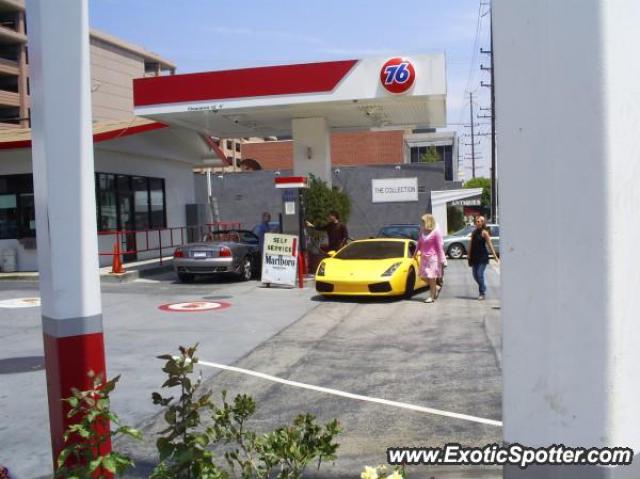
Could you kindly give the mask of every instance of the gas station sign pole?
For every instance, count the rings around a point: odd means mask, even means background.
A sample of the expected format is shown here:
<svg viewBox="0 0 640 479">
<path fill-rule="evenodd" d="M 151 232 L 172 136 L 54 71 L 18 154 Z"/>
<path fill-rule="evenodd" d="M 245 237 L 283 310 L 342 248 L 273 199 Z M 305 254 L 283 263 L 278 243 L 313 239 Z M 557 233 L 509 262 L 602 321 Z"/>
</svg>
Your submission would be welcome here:
<svg viewBox="0 0 640 479">
<path fill-rule="evenodd" d="M 92 384 L 87 372 L 105 374 L 105 362 L 100 291 L 96 218 L 90 84 L 88 6 L 87 0 L 27 0 L 26 4 L 29 23 L 29 43 L 32 119 L 32 147 L 38 259 L 50 425 L 54 463 L 64 444 L 63 434 L 70 421 L 66 416 L 67 408 L 61 400 L 71 395 L 71 388 L 86 389 Z"/>
</svg>

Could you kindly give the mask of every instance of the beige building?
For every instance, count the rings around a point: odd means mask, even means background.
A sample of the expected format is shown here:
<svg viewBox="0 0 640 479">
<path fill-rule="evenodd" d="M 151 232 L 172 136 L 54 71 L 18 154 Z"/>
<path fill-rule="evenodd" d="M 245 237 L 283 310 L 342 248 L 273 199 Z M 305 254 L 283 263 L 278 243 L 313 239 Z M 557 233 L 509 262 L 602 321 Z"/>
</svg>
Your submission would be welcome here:
<svg viewBox="0 0 640 479">
<path fill-rule="evenodd" d="M 92 101 L 94 121 L 105 121 L 125 119 L 133 117 L 133 79 L 152 75 L 173 74 L 176 68 L 173 63 L 140 47 L 99 31 L 91 30 L 90 39 L 91 72 L 92 78 Z M 12 128 L 29 127 L 29 103 L 28 55 L 24 0 L 0 0 L 0 128 Z"/>
</svg>

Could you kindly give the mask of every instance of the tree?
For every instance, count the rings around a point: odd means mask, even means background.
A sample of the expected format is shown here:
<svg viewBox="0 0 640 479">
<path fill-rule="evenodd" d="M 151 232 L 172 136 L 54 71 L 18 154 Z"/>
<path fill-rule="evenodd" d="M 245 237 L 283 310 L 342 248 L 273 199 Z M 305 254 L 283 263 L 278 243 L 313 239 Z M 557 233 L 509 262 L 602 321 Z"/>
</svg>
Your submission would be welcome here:
<svg viewBox="0 0 640 479">
<path fill-rule="evenodd" d="M 491 183 L 490 179 L 482 177 L 477 177 L 471 179 L 464 183 L 463 188 L 482 188 L 483 190 L 481 196 L 481 205 L 483 209 L 490 209 L 491 197 Z"/>
<path fill-rule="evenodd" d="M 458 231 L 464 227 L 465 223 L 464 215 L 461 207 L 457 206 L 447 206 L 447 221 L 448 229 L 447 234 Z"/>
<path fill-rule="evenodd" d="M 432 145 L 432 146 L 427 147 L 426 152 L 420 156 L 420 161 L 426 163 L 432 163 L 442 161 L 439 153 L 436 147 Z"/>
<path fill-rule="evenodd" d="M 315 224 L 322 224 L 326 223 L 329 211 L 335 210 L 339 213 L 341 221 L 347 224 L 351 209 L 351 202 L 347 193 L 335 187 L 330 188 L 325 181 L 311 175 L 308 189 L 303 192 L 303 201 L 305 213 L 305 219 Z"/>
</svg>

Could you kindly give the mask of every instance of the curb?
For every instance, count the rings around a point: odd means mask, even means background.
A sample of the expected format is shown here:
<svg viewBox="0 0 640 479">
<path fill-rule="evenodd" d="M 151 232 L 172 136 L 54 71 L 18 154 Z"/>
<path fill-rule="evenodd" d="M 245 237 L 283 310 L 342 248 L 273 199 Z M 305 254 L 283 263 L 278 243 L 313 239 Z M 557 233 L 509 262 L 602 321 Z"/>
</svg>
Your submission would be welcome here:
<svg viewBox="0 0 640 479">
<path fill-rule="evenodd" d="M 106 283 L 127 283 L 135 281 L 137 279 L 152 276 L 156 274 L 168 272 L 173 270 L 173 264 L 166 264 L 138 270 L 131 270 L 124 273 L 118 274 L 111 273 L 101 274 L 100 277 L 101 282 Z"/>
<path fill-rule="evenodd" d="M 161 266 L 156 266 L 138 270 L 133 269 L 120 274 L 113 274 L 109 272 L 100 274 L 100 279 L 101 283 L 108 283 L 113 284 L 134 282 L 136 279 L 148 277 L 153 275 L 172 271 L 174 265 L 170 264 L 166 264 Z M 39 273 L 18 273 L 14 274 L 10 273 L 0 273 L 0 281 L 31 281 L 35 282 L 39 281 Z"/>
</svg>

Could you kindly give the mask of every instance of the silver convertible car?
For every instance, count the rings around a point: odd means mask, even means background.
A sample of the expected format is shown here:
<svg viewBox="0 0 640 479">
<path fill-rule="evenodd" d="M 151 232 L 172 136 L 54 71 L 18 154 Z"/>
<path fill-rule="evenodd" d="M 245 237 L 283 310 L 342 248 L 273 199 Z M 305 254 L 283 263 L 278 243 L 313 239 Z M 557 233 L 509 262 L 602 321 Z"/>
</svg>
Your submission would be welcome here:
<svg viewBox="0 0 640 479">
<path fill-rule="evenodd" d="M 201 242 L 186 244 L 175 249 L 173 262 L 175 271 L 180 281 L 187 283 L 191 282 L 198 276 L 228 274 L 236 275 L 240 280 L 248 281 L 257 273 L 260 264 L 259 245 L 258 237 L 249 230 L 226 230 L 208 233 Z"/>
<path fill-rule="evenodd" d="M 471 234 L 475 230 L 475 225 L 468 225 L 456 232 L 444 237 L 444 250 L 449 257 L 453 259 L 458 259 L 467 254 L 467 248 L 470 240 Z M 497 254 L 500 255 L 499 232 L 499 225 L 495 224 L 487 224 L 491 238 L 492 243 Z"/>
</svg>

